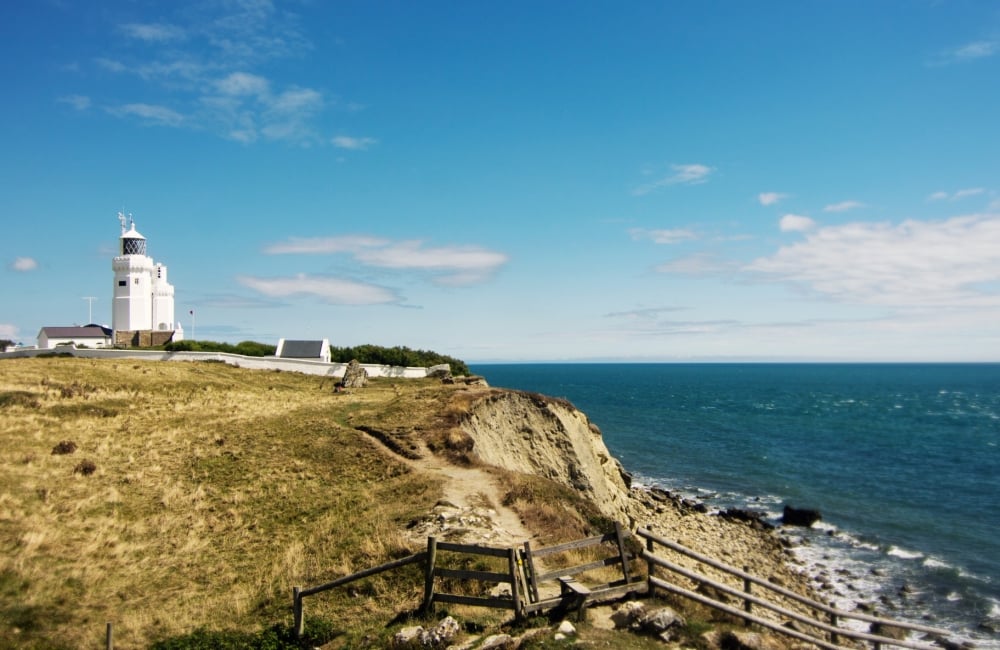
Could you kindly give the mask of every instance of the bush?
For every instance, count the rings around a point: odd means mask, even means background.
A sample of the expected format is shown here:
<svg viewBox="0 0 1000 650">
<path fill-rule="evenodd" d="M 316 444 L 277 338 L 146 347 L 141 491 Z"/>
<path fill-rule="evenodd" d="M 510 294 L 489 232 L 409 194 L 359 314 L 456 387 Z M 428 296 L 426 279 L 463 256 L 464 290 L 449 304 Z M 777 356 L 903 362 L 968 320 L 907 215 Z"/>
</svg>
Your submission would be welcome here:
<svg viewBox="0 0 1000 650">
<path fill-rule="evenodd" d="M 428 367 L 441 364 L 449 364 L 453 375 L 466 375 L 470 374 L 469 368 L 465 362 L 449 356 L 426 350 L 414 350 L 404 346 L 385 347 L 368 344 L 352 347 L 341 347 L 331 346 L 331 360 L 337 362 L 348 362 L 355 358 L 362 363 L 398 366 Z"/>
<path fill-rule="evenodd" d="M 167 343 L 163 349 L 170 352 L 179 351 L 222 352 L 258 357 L 273 356 L 276 350 L 276 346 L 252 341 L 243 341 L 235 345 L 223 342 L 207 341 L 183 340 L 181 341 Z"/>
</svg>

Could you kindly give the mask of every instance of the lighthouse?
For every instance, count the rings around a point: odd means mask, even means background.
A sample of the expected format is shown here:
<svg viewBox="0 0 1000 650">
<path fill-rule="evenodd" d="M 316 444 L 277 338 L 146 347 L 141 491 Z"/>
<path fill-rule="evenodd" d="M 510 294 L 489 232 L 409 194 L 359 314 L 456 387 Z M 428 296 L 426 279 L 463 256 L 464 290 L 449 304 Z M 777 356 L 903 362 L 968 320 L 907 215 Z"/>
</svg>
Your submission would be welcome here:
<svg viewBox="0 0 1000 650">
<path fill-rule="evenodd" d="M 155 262 L 147 253 L 147 240 L 136 230 L 134 220 L 119 212 L 121 227 L 119 254 L 113 258 L 112 264 L 114 275 L 112 326 L 115 344 L 144 345 L 156 345 L 183 338 L 183 332 L 179 324 L 174 324 L 174 288 L 167 280 L 167 266 Z"/>
</svg>

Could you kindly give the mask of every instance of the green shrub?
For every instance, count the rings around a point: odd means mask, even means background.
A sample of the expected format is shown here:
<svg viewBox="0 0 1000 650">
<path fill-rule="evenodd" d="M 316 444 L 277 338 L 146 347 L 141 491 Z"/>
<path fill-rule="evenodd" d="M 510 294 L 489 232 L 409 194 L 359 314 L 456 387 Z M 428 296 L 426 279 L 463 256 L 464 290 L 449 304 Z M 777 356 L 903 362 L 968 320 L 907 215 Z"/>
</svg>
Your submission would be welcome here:
<svg viewBox="0 0 1000 650">
<path fill-rule="evenodd" d="M 352 347 L 341 347 L 331 346 L 331 360 L 337 362 L 348 362 L 355 359 L 362 363 L 391 365 L 398 366 L 428 367 L 441 364 L 449 364 L 454 375 L 466 375 L 470 374 L 469 368 L 465 362 L 449 356 L 426 350 L 414 350 L 405 346 L 386 347 L 368 344 Z"/>
</svg>

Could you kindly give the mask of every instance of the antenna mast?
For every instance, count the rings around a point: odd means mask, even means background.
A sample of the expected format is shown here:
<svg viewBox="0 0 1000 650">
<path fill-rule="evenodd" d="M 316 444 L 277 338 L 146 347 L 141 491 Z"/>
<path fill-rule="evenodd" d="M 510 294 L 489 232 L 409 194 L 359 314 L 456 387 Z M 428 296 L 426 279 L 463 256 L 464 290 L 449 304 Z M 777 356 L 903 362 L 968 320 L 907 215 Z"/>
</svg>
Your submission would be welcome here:
<svg viewBox="0 0 1000 650">
<path fill-rule="evenodd" d="M 88 318 L 87 325 L 93 323 L 92 314 L 92 307 L 93 301 L 99 298 L 91 296 L 82 297 L 82 299 L 88 301 Z"/>
</svg>

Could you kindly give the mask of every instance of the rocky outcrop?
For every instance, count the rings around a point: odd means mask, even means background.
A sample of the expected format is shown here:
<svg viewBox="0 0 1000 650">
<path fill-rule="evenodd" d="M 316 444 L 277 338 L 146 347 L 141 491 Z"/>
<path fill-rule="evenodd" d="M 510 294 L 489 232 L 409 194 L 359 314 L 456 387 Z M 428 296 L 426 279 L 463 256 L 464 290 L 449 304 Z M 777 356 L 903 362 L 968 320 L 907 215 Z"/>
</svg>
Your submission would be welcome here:
<svg viewBox="0 0 1000 650">
<path fill-rule="evenodd" d="M 783 511 L 782 520 L 782 525 L 790 525 L 808 527 L 821 520 L 821 515 L 818 510 L 810 509 L 799 509 L 785 504 Z"/>
<path fill-rule="evenodd" d="M 367 385 L 368 377 L 367 372 L 357 360 L 352 360 L 346 367 L 344 375 L 340 385 L 345 388 L 362 388 Z"/>
<path fill-rule="evenodd" d="M 473 453 L 484 463 L 521 473 L 545 477 L 575 489 L 595 503 L 604 515 L 622 521 L 628 521 L 628 488 L 622 466 L 607 450 L 599 430 L 586 416 L 566 401 L 518 391 L 495 391 L 472 405 L 461 425 L 474 441 Z"/>
</svg>

